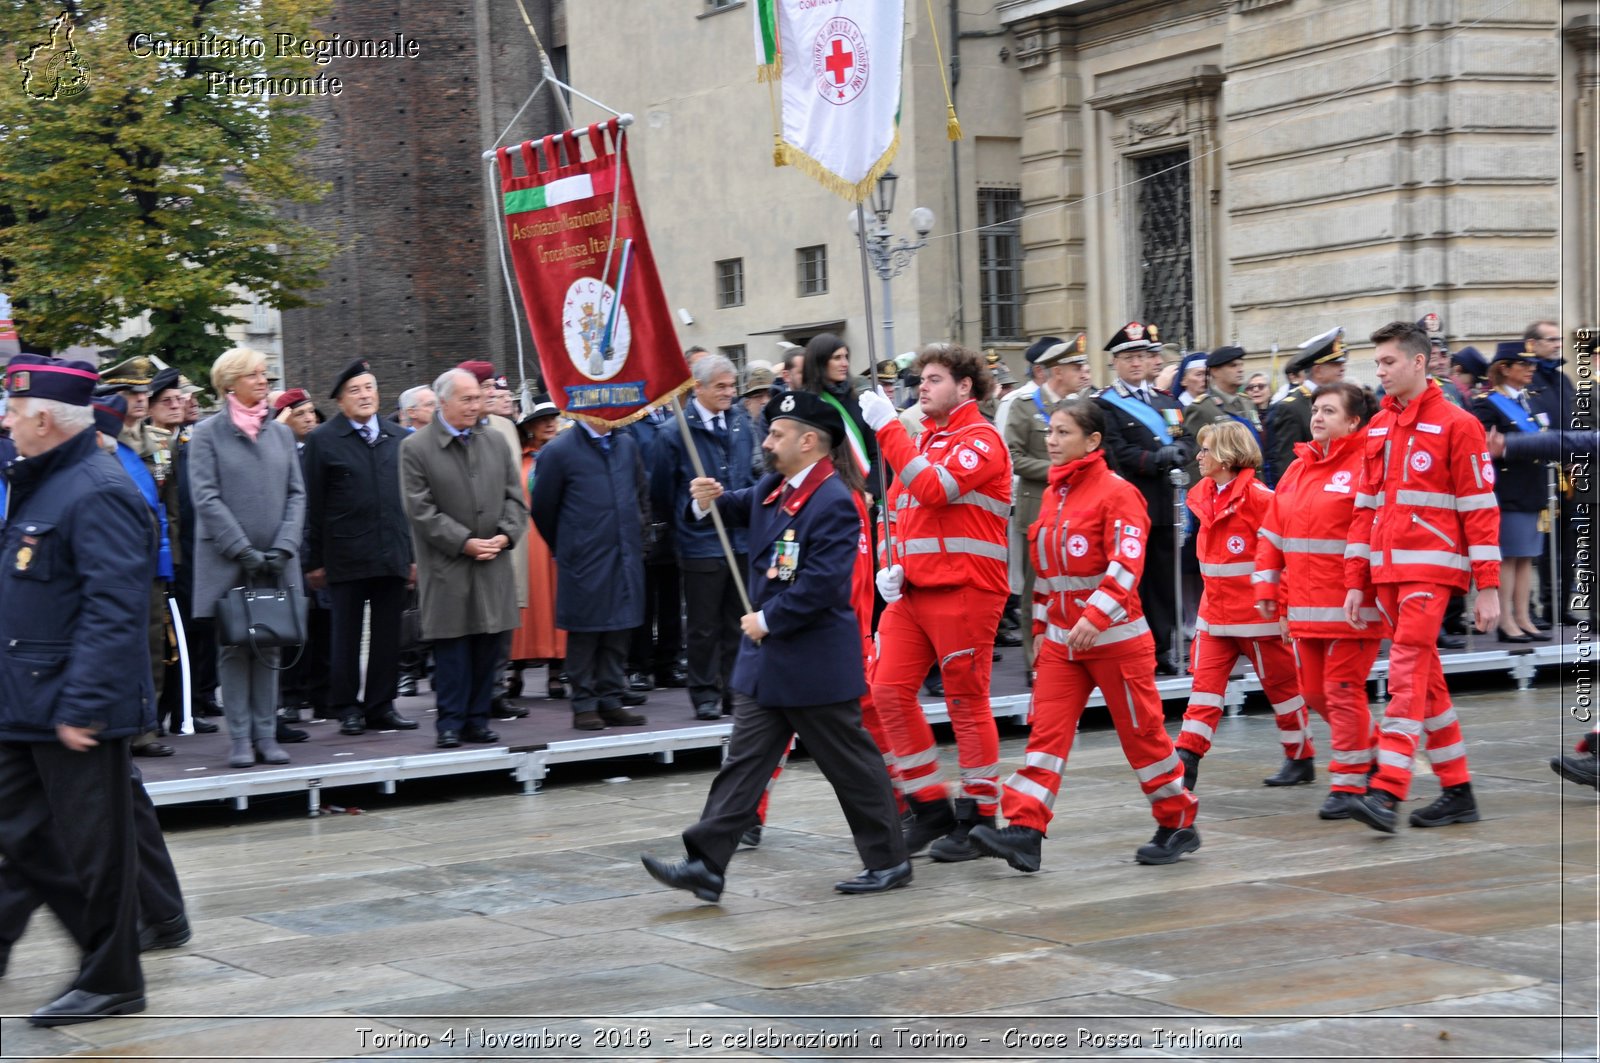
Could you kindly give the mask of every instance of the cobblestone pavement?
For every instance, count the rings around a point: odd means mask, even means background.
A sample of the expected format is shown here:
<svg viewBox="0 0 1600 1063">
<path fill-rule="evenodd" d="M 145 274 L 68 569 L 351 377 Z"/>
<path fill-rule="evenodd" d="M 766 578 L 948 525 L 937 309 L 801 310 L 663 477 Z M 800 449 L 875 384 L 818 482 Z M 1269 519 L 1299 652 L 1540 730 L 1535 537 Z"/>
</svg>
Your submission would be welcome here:
<svg viewBox="0 0 1600 1063">
<path fill-rule="evenodd" d="M 186 948 L 146 955 L 149 1013 L 58 1030 L 34 1030 L 21 1018 L 65 985 L 75 957 L 49 915 L 39 915 L 0 985 L 0 1044 L 5 1058 L 76 1054 L 89 1058 L 223 1059 L 848 1058 L 1036 1059 L 1150 1056 L 1173 1058 L 1596 1058 L 1597 808 L 1595 791 L 1562 782 L 1546 765 L 1576 737 L 1554 683 L 1524 692 L 1482 688 L 1458 699 L 1483 821 L 1392 836 L 1316 818 L 1323 785 L 1273 791 L 1259 784 L 1282 757 L 1269 713 L 1225 719 L 1200 781 L 1202 849 L 1173 867 L 1139 867 L 1132 852 L 1153 830 L 1147 806 L 1104 722 L 1085 730 L 1074 752 L 1039 875 L 1018 875 L 996 860 L 940 866 L 918 859 L 912 886 L 884 896 L 841 897 L 830 886 L 859 869 L 832 792 L 807 760 L 784 774 L 761 847 L 736 857 L 720 907 L 657 886 L 638 865 L 641 851 L 678 859 L 678 832 L 699 812 L 714 761 L 666 767 L 636 759 L 556 780 L 538 797 L 511 796 L 501 782 L 454 780 L 381 798 L 369 790 L 343 793 L 370 803 L 367 813 L 310 820 L 273 810 L 165 812 L 196 935 Z M 1001 746 L 1008 765 L 1021 759 L 1024 736 L 1013 728 Z M 1411 808 L 1438 792 L 1433 777 L 1419 778 Z"/>
</svg>

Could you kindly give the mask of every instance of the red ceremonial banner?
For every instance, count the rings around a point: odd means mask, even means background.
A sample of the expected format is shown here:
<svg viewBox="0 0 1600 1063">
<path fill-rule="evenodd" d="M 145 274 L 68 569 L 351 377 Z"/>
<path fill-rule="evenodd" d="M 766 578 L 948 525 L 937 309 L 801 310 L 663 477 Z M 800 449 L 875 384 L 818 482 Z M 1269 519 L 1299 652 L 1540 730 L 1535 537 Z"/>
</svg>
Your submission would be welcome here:
<svg viewBox="0 0 1600 1063">
<path fill-rule="evenodd" d="M 653 258 L 627 160 L 625 138 L 616 120 L 496 151 L 511 256 L 547 391 L 568 416 L 602 425 L 625 425 L 690 388 L 691 381 Z M 585 161 L 581 140 L 586 136 L 594 156 Z M 514 173 L 513 151 L 522 159 L 522 176 Z"/>
</svg>

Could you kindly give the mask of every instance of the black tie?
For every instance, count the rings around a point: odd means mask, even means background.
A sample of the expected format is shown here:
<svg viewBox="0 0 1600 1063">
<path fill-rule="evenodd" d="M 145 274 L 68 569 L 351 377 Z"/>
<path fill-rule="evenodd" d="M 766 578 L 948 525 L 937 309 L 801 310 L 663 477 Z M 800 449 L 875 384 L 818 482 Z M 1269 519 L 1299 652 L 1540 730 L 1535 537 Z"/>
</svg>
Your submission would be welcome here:
<svg viewBox="0 0 1600 1063">
<path fill-rule="evenodd" d="M 369 447 L 375 445 L 378 433 L 376 426 L 371 424 L 363 425 L 362 432 L 364 437 Z"/>
</svg>

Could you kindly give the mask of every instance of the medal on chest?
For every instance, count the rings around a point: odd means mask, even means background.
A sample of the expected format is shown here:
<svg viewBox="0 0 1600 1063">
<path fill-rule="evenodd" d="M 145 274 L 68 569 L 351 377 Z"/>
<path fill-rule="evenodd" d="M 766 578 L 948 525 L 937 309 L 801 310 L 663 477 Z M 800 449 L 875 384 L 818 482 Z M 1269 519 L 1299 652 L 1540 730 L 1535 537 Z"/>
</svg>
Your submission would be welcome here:
<svg viewBox="0 0 1600 1063">
<path fill-rule="evenodd" d="M 772 561 L 767 571 L 767 578 L 788 582 L 795 578 L 800 557 L 800 546 L 795 540 L 795 533 L 792 528 L 784 532 L 782 538 L 774 544 Z"/>
<path fill-rule="evenodd" d="M 20 547 L 15 556 L 15 571 L 24 572 L 28 570 L 34 555 L 34 552 L 31 546 L 24 545 Z"/>
</svg>

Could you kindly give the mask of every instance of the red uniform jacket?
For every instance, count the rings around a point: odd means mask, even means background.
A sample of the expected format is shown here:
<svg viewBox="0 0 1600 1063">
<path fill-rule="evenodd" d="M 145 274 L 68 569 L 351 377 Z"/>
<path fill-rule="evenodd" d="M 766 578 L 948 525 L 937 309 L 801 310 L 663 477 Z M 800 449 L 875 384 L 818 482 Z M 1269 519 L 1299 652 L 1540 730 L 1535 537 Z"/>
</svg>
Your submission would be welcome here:
<svg viewBox="0 0 1600 1063">
<path fill-rule="evenodd" d="M 1203 478 L 1188 492 L 1187 503 L 1200 525 L 1195 546 L 1205 586 L 1198 610 L 1197 629 L 1218 637 L 1257 638 L 1278 636 L 1280 627 L 1276 621 L 1266 622 L 1256 610 L 1251 581 L 1258 533 L 1273 497 L 1272 491 L 1257 479 L 1253 469 L 1243 469 L 1220 491 L 1213 480 Z"/>
<path fill-rule="evenodd" d="M 1153 643 L 1137 590 L 1143 567 L 1150 523 L 1142 494 L 1133 485 L 1109 470 L 1099 449 L 1081 460 L 1052 467 L 1039 518 L 1028 530 L 1029 557 L 1036 570 L 1034 635 L 1065 645 L 1069 631 L 1085 616 L 1101 632 L 1093 648 L 1081 653 L 1068 650 L 1072 659 L 1121 656 L 1133 651 L 1153 652 Z"/>
<path fill-rule="evenodd" d="M 1463 591 L 1474 577 L 1481 592 L 1499 586 L 1498 507 L 1493 488 L 1495 475 L 1482 426 L 1475 417 L 1450 404 L 1431 379 L 1422 395 L 1402 409 L 1390 394 L 1367 429 L 1362 475 L 1346 553 L 1346 587 L 1376 583 L 1421 582 Z"/>
<path fill-rule="evenodd" d="M 1371 584 L 1354 588 L 1365 592 L 1361 613 L 1369 626 L 1359 631 L 1346 622 L 1343 605 L 1347 590 L 1344 556 L 1364 460 L 1365 434 L 1358 432 L 1334 440 L 1325 452 L 1319 444 L 1304 441 L 1294 448 L 1296 459 L 1279 482 L 1262 526 L 1255 554 L 1253 585 L 1256 599 L 1276 601 L 1293 637 L 1382 639 L 1390 637 L 1390 628 L 1374 605 Z"/>
</svg>

